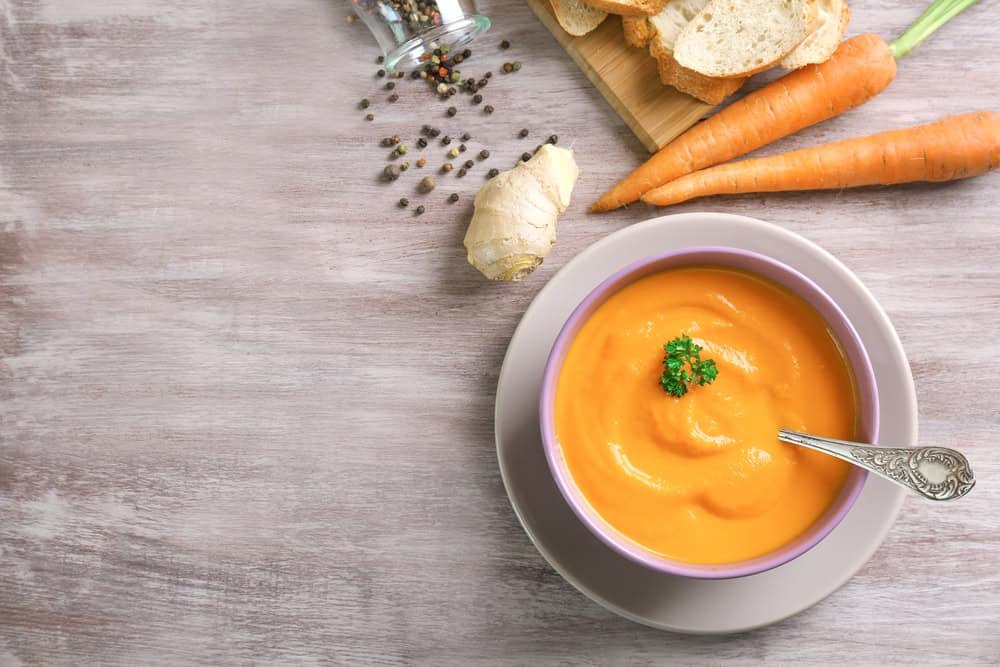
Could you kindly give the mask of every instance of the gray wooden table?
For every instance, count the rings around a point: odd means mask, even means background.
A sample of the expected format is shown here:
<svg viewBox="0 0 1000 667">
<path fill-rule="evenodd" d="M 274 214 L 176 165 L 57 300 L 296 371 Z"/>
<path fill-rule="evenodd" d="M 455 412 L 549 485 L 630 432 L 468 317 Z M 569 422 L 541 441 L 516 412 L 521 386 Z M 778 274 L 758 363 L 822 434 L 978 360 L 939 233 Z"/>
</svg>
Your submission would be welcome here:
<svg viewBox="0 0 1000 667">
<path fill-rule="evenodd" d="M 507 341 L 527 304 L 553 273 L 589 244 L 655 212 L 642 206 L 600 217 L 584 215 L 585 204 L 645 156 L 635 139 L 519 0 L 483 0 L 496 28 L 478 45 L 466 68 L 479 74 L 515 58 L 525 64 L 517 76 L 495 76 L 484 95 L 498 110 L 487 117 L 459 97 L 456 119 L 411 80 L 401 81 L 394 106 L 375 78 L 374 45 L 360 23 L 348 24 L 346 3 L 327 0 L 113 0 L 0 0 L 0 664 L 285 663 L 387 664 L 564 663 L 988 663 L 1000 657 L 1000 535 L 997 431 L 1000 424 L 1000 173 L 961 183 L 836 192 L 720 198 L 676 207 L 676 211 L 718 210 L 768 219 L 824 245 L 859 274 L 892 316 L 906 347 L 919 392 L 922 441 L 966 449 L 981 481 L 971 496 L 951 506 L 909 500 L 885 544 L 849 584 L 821 604 L 774 627 L 728 638 L 690 638 L 647 629 L 612 615 L 577 593 L 544 562 L 520 528 L 505 496 L 495 461 L 492 416 L 496 379 Z M 466 265 L 461 240 L 485 165 L 420 199 L 412 172 L 392 186 L 377 181 L 386 153 L 377 139 L 396 132 L 410 139 L 424 122 L 474 134 L 470 149 L 490 148 L 489 164 L 503 168 L 551 132 L 576 150 L 582 173 L 551 258 L 524 284 L 489 284 Z M 779 144 L 784 149 L 931 120 L 949 112 L 1000 107 L 999 1 L 985 0 L 900 64 L 897 81 L 869 105 Z M 918 15 L 920 3 L 855 2 L 851 30 L 892 36 Z M 374 101 L 372 123 L 355 106 L 365 95 Z M 415 201 L 406 212 L 393 204 L 403 194 Z"/>
</svg>

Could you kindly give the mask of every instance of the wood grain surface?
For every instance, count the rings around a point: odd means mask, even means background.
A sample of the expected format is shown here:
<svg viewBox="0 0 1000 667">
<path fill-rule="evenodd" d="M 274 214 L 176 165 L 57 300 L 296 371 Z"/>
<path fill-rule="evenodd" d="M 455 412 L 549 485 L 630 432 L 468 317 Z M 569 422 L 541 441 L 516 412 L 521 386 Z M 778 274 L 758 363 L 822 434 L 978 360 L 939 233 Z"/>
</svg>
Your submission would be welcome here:
<svg viewBox="0 0 1000 667">
<path fill-rule="evenodd" d="M 482 0 L 495 25 L 464 68 L 479 74 L 517 58 L 523 71 L 494 77 L 483 93 L 497 111 L 488 116 L 460 95 L 454 119 L 414 81 L 401 81 L 393 105 L 376 77 L 374 43 L 343 2 L 327 0 L 0 0 L 0 665 L 280 664 L 995 664 L 1000 652 L 1000 454 L 996 443 L 1000 417 L 1000 174 L 952 184 L 723 198 L 687 203 L 674 211 L 722 210 L 770 220 L 822 244 L 857 272 L 892 316 L 907 350 L 919 392 L 922 441 L 966 450 L 980 480 L 970 497 L 948 506 L 910 499 L 884 545 L 849 584 L 810 610 L 769 628 L 721 639 L 670 635 L 620 619 L 582 597 L 546 564 L 518 525 L 504 493 L 495 461 L 492 414 L 497 375 L 508 339 L 531 298 L 565 262 L 600 237 L 657 213 L 641 206 L 599 217 L 584 214 L 587 203 L 646 156 L 644 149 L 521 0 Z M 461 239 L 487 165 L 504 168 L 552 132 L 575 149 L 582 173 L 553 254 L 522 284 L 489 284 L 466 264 Z M 1000 52 L 996 48 L 998 0 L 984 0 L 900 63 L 897 81 L 867 106 L 783 141 L 769 152 L 886 129 L 979 108 L 1000 109 Z M 468 148 L 493 153 L 462 180 L 451 174 L 428 196 L 415 195 L 418 169 L 391 185 L 377 180 L 387 155 L 378 138 L 400 133 L 412 144 L 421 123 L 475 135 Z M 920 3 L 877 1 L 853 4 L 851 29 L 892 36 L 920 14 Z M 366 122 L 356 103 L 372 99 L 375 121 Z M 431 167 L 443 162 L 443 147 L 425 151 Z"/>
<path fill-rule="evenodd" d="M 525 0 L 538 18 L 622 119 L 648 151 L 653 152 L 661 148 L 700 119 L 713 107 L 669 86 L 655 85 L 659 78 L 656 60 L 651 57 L 647 49 L 632 47 L 624 41 L 620 17 L 611 15 L 597 28 L 586 35 L 575 37 L 565 32 L 558 22 L 548 0 Z"/>
</svg>

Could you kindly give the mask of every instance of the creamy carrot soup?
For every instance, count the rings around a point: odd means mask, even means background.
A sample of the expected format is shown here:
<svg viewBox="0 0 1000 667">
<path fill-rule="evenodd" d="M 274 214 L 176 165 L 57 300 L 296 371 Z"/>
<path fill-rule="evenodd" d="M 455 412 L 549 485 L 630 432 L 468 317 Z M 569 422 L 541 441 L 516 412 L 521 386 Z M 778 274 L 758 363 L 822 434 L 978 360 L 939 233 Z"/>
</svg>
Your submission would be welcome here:
<svg viewBox="0 0 1000 667">
<path fill-rule="evenodd" d="M 572 478 L 593 509 L 623 536 L 664 557 L 691 564 L 725 564 L 753 558 L 777 549 L 803 533 L 823 514 L 841 490 L 851 466 L 834 458 L 777 441 L 779 427 L 844 439 L 856 438 L 858 425 L 857 393 L 853 377 L 833 334 L 819 314 L 804 300 L 781 286 L 752 274 L 722 267 L 701 266 L 673 269 L 647 276 L 615 293 L 592 314 L 570 346 L 558 380 L 555 401 L 555 422 L 558 441 Z M 684 333 L 702 347 L 701 357 L 714 360 L 719 374 L 711 384 L 693 387 L 680 399 L 666 393 L 658 381 L 664 370 L 664 344 Z"/>
</svg>

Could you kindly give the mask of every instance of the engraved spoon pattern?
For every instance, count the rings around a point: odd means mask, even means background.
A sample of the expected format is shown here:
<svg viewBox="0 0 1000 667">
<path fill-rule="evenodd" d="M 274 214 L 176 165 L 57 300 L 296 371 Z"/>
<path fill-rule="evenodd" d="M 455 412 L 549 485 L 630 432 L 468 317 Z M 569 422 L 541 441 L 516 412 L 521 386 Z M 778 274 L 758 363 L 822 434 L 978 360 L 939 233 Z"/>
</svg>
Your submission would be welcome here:
<svg viewBox="0 0 1000 667">
<path fill-rule="evenodd" d="M 927 498 L 935 500 L 951 500 L 966 495 L 975 485 L 974 474 L 966 457 L 956 450 L 940 447 L 897 448 L 875 446 L 859 443 L 820 437 L 783 429 L 777 434 L 780 441 L 805 447 L 837 457 L 910 489 Z"/>
</svg>

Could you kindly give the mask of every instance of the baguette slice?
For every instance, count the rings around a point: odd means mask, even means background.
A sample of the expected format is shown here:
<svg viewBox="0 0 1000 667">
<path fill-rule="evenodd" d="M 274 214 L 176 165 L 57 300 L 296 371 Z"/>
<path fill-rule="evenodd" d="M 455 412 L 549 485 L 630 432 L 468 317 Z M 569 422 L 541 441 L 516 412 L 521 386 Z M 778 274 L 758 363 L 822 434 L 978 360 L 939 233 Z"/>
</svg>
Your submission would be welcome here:
<svg viewBox="0 0 1000 667">
<path fill-rule="evenodd" d="M 672 86 L 683 92 L 709 104 L 718 104 L 741 87 L 746 77 L 712 78 L 683 66 L 675 59 L 673 51 L 676 40 L 690 22 L 704 7 L 709 0 L 673 0 L 658 14 L 648 19 L 649 27 L 652 34 L 649 43 L 650 54 L 657 60 L 659 77 L 663 84 Z"/>
<path fill-rule="evenodd" d="M 611 14 L 615 14 L 623 16 L 649 16 L 654 15 L 661 11 L 669 0 L 587 0 L 587 3 L 595 8 L 599 9 Z"/>
<path fill-rule="evenodd" d="M 622 16 L 622 23 L 623 31 L 626 42 L 631 46 L 643 48 L 647 46 L 654 36 L 654 32 L 647 16 L 629 17 L 631 16 Z"/>
<path fill-rule="evenodd" d="M 846 31 L 850 18 L 850 11 L 845 0 L 817 0 L 817 21 L 814 30 L 787 56 L 780 62 L 780 66 L 787 69 L 796 69 L 809 64 L 819 64 L 829 59 L 837 48 Z"/>
<path fill-rule="evenodd" d="M 720 77 L 749 76 L 772 67 L 794 50 L 812 31 L 816 21 L 817 0 L 710 0 L 703 10 L 689 23 L 678 37 L 674 51 L 675 57 L 681 65 L 708 76 Z"/>
<path fill-rule="evenodd" d="M 587 4 L 581 0 L 549 0 L 558 22 L 568 34 L 575 36 L 582 36 L 597 28 L 606 18 L 608 14 Z"/>
</svg>

